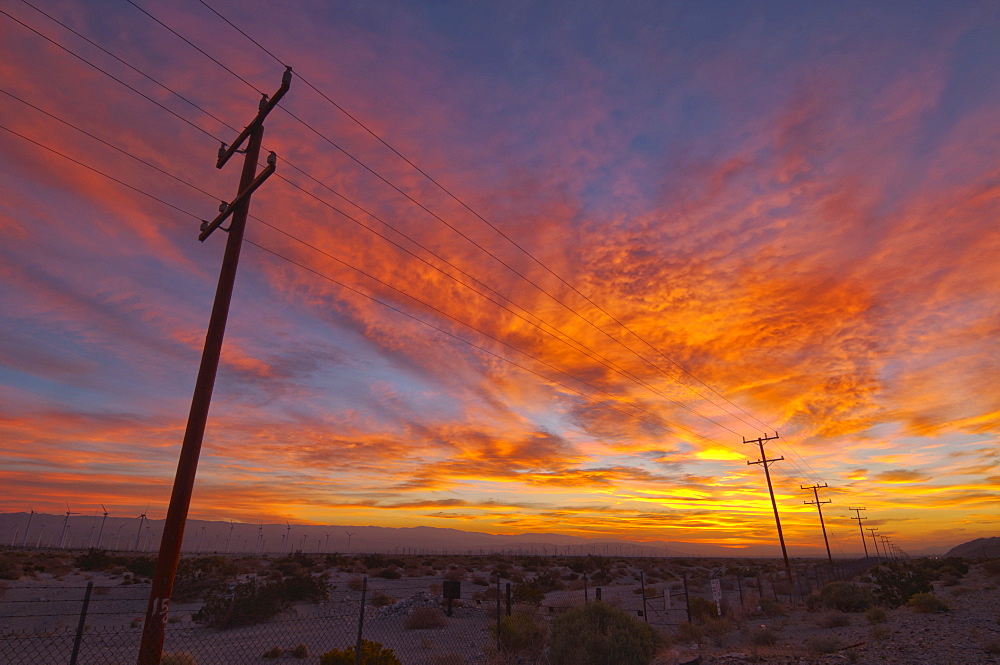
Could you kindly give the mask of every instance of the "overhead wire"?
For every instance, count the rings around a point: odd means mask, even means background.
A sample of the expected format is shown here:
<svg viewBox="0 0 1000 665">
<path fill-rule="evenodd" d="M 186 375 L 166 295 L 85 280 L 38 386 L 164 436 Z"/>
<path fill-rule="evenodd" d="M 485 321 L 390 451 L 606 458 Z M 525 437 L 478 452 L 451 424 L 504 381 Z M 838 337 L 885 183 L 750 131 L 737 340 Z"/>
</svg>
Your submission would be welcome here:
<svg viewBox="0 0 1000 665">
<path fill-rule="evenodd" d="M 60 44 L 51 38 L 45 35 L 12 16 L 8 13 L 0 9 L 0 13 L 2 13 L 27 29 L 33 32 L 47 41 L 80 60 L 112 79 L 123 85 L 130 90 L 141 96 L 148 101 L 152 102 L 157 106 L 167 111 L 173 115 L 187 124 L 197 129 L 217 141 L 219 140 L 209 132 L 172 110 L 153 99 L 111 74 L 105 70 L 95 65 L 87 60 L 81 56 L 73 52 Z M 62 25 L 76 34 L 104 52 L 113 57 L 120 62 L 121 62 L 142 75 L 175 94 L 180 98 L 214 119 L 215 120 L 228 127 L 228 124 L 224 122 L 201 107 L 180 95 L 174 91 L 168 88 L 154 79 L 113 54 L 82 35 L 71 28 L 60 22 L 44 12 L 40 10 L 24 0 L 21 1 L 39 11 Z M 104 175 L 117 182 L 131 189 L 137 189 L 130 185 L 114 178 L 110 175 L 101 173 L 101 175 Z M 67 156 L 63 155 L 57 151 L 52 151 L 59 154 L 82 166 L 87 166 L 82 163 Z M 173 175 L 166 172 L 153 165 L 147 163 L 147 165 L 157 168 L 160 172 L 170 176 L 175 177 Z M 15 132 L 11 132 L 20 136 L 26 140 L 30 141 L 37 144 L 36 142 Z M 308 175 L 305 171 L 300 169 L 296 169 L 304 174 Z M 172 207 L 171 204 L 164 201 L 160 202 Z M 723 444 L 719 442 L 714 443 L 719 443 L 725 447 L 732 449 L 732 448 Z M 192 216 L 197 217 L 185 211 L 181 211 Z M 190 183 L 185 183 L 183 183 L 191 187 Z M 786 475 L 782 474 L 779 470 L 779 475 Z M 808 475 L 808 474 L 803 471 L 804 475 Z M 91 135 L 89 135 L 93 138 L 97 138 Z M 110 145 L 105 142 L 104 141 L 105 145 Z M 203 191 L 201 192 L 206 194 L 208 193 Z M 704 417 L 702 413 L 697 415 L 701 415 Z M 42 144 L 38 144 L 41 147 L 45 147 L 40 145 Z M 37 109 L 39 107 L 32 107 Z M 50 151 L 51 149 L 46 147 Z M 728 430 L 731 432 L 733 430 Z M 386 222 L 382 222 L 383 224 Z M 800 467 L 800 471 L 802 470 Z"/>
<path fill-rule="evenodd" d="M 660 372 L 672 380 L 677 381 L 677 378 L 667 373 L 658 365 L 651 361 L 586 317 L 562 299 L 549 291 L 505 260 L 501 258 L 453 224 L 436 213 L 361 160 L 307 122 L 296 115 L 283 105 L 278 106 L 287 114 L 358 165 L 436 220 L 461 237 L 540 293 L 551 299 L 583 322 L 644 362 L 654 369 Z M 736 419 L 749 426 L 754 426 L 738 415 L 732 413 L 720 405 L 683 382 L 678 381 L 678 383 Z M 286 66 L 283 61 L 250 37 L 206 3 L 201 0 L 204 5 L 236 29 L 263 50 L 280 64 Z M 297 78 L 330 102 L 342 110 L 344 110 L 309 81 L 297 72 Z M 399 153 L 351 115 L 347 114 L 394 152 Z M 574 287 L 546 267 L 541 264 L 547 270 L 576 292 Z M 623 325 L 594 303 L 588 299 L 588 301 L 618 323 Z M 524 251 L 533 261 L 538 262 L 536 258 L 515 244 L 519 250 Z M 657 352 L 670 362 L 674 362 L 658 351 Z M 131 4 L 136 5 L 132 0 L 128 0 Z M 164 24 L 159 19 L 157 23 Z M 460 203 L 465 204 L 456 198 Z M 634 335 L 634 331 L 629 331 Z M 650 348 L 656 349 L 650 345 Z M 441 185 L 434 181 L 439 186 Z"/>
<path fill-rule="evenodd" d="M 545 375 L 439 326 L 424 320 L 402 309 L 333 278 L 249 239 L 244 239 L 247 243 L 310 272 L 343 288 L 405 316 L 419 323 L 515 367 L 620 414 L 660 428 L 667 432 L 679 429 L 699 438 L 723 445 L 681 425 L 674 423 L 641 408 L 635 409 L 654 417 L 652 421 L 599 400 L 586 393 Z M 105 172 L 0 124 L 0 128 L 38 147 L 43 149 L 192 218 L 201 219 L 197 215 Z M 583 380 L 548 364 L 506 343 L 475 327 L 449 315 L 444 315 L 449 319 L 463 325 L 572 379 L 615 398 L 611 393 L 595 387 Z M 326 256 L 422 304 L 433 307 L 343 261 L 323 252 Z M 257 220 L 304 244 L 308 243 L 262 220 Z M 171 174 L 160 172 L 188 186 L 193 186 Z M 132 157 L 147 165 L 152 165 L 138 157 Z M 314 250 L 322 251 L 310 245 Z M 207 192 L 201 192 L 211 197 Z"/>
<path fill-rule="evenodd" d="M 766 429 L 770 427 L 752 414 L 729 399 L 669 357 L 616 317 L 607 311 L 563 277 L 551 269 L 529 251 L 459 197 L 370 128 L 361 120 L 313 84 L 300 73 L 296 76 L 306 85 L 425 178 L 549 274 L 578 295 L 654 352 L 739 411 Z M 285 62 L 216 9 L 205 0 L 198 0 L 201 4 L 251 42 L 271 58 L 283 66 L 288 66 Z"/>
<path fill-rule="evenodd" d="M 660 389 L 637 377 L 598 352 L 535 315 L 525 308 L 490 287 L 475 277 L 341 194 L 304 170 L 286 161 L 288 165 L 406 239 L 475 282 L 495 295 L 516 307 L 539 323 L 525 319 L 522 315 L 493 300 L 407 249 L 335 207 L 330 208 L 369 231 L 377 235 L 460 284 L 501 307 L 544 333 L 552 336 L 615 372 L 645 387 L 666 400 L 737 436 L 736 431 L 701 413 L 696 409 L 665 394 Z M 27 5 L 102 51 L 111 57 L 231 130 L 236 131 L 233 127 L 202 107 L 88 38 L 56 18 L 36 7 L 27 0 L 21 0 Z M 105 74 L 104 70 L 50 38 L 45 37 L 51 42 Z M 302 187 L 279 175 L 279 177 L 325 205 L 329 204 Z M 148 12 L 142 12 L 179 37 L 184 38 Z M 142 96 L 175 115 L 173 111 L 146 96 Z M 139 92 L 109 74 L 112 79 L 124 84 L 131 90 Z M 211 58 L 229 72 L 226 66 Z M 46 36 L 21 23 L 41 36 Z"/>
</svg>

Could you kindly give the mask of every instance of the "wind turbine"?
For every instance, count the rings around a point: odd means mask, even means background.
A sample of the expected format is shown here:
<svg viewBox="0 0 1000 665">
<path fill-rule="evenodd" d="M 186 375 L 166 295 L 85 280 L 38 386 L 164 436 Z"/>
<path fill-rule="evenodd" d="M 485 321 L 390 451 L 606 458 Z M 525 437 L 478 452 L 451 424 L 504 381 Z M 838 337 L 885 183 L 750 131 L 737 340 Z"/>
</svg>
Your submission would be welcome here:
<svg viewBox="0 0 1000 665">
<path fill-rule="evenodd" d="M 351 545 L 351 539 L 354 534 L 346 531 L 344 532 L 346 533 L 348 537 L 347 551 L 348 555 L 350 553 Z"/>
<path fill-rule="evenodd" d="M 286 521 L 286 526 L 287 528 L 285 538 L 285 546 L 287 547 L 289 554 L 291 551 L 290 533 L 291 527 L 287 520 Z"/>
<path fill-rule="evenodd" d="M 116 535 L 114 545 L 114 551 L 118 551 L 119 547 L 119 543 L 122 530 L 127 525 L 124 523 L 119 525 Z"/>
<path fill-rule="evenodd" d="M 43 523 L 42 523 L 39 530 L 38 537 L 36 544 L 36 549 L 40 547 L 40 545 L 45 526 L 47 526 Z"/>
<path fill-rule="evenodd" d="M 140 539 L 142 534 L 142 528 L 147 518 L 148 504 L 146 509 L 147 510 L 140 514 L 139 518 L 141 522 L 137 531 L 135 544 L 132 550 L 138 552 L 139 550 Z"/>
<path fill-rule="evenodd" d="M 24 535 L 21 544 L 23 548 L 26 544 L 27 540 L 31 522 L 34 514 L 33 507 L 29 506 L 30 513 Z"/>
<path fill-rule="evenodd" d="M 59 544 L 59 548 L 62 549 L 65 543 L 66 538 L 66 534 L 68 530 L 68 520 L 71 515 L 81 513 L 75 513 L 71 512 L 67 502 L 67 509 L 65 517 L 63 521 Z"/>
<path fill-rule="evenodd" d="M 99 532 L 97 543 L 97 548 L 100 549 L 101 548 L 104 526 L 109 513 L 103 505 L 104 504 L 100 504 L 103 512 L 103 516 Z"/>
<path fill-rule="evenodd" d="M 262 523 L 259 526 L 257 543 L 255 549 L 259 553 L 263 553 L 263 528 Z"/>
<path fill-rule="evenodd" d="M 230 547 L 234 526 L 234 523 L 231 519 L 230 524 L 230 529 L 226 544 L 225 553 L 229 553 Z"/>
<path fill-rule="evenodd" d="M 326 534 L 325 547 L 325 552 L 329 554 L 329 542 L 330 534 L 328 533 Z"/>
</svg>

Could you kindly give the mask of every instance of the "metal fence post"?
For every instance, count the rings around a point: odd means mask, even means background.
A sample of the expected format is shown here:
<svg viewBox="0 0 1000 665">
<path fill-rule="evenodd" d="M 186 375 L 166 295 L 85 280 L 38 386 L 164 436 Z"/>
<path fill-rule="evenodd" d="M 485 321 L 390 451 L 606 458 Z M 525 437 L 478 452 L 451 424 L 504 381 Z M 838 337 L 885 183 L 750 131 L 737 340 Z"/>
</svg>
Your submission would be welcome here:
<svg viewBox="0 0 1000 665">
<path fill-rule="evenodd" d="M 511 583 L 505 583 L 505 607 L 507 616 L 511 616 Z"/>
<path fill-rule="evenodd" d="M 363 579 L 363 581 L 360 608 L 357 640 L 356 645 L 356 657 L 355 659 L 356 665 L 362 665 L 362 641 L 366 599 L 367 583 L 367 575 Z"/>
<path fill-rule="evenodd" d="M 81 610 L 79 621 L 70 662 L 70 665 L 76 665 L 84 631 L 86 618 L 93 586 L 93 581 L 88 581 Z"/>
<path fill-rule="evenodd" d="M 496 593 L 496 629 L 497 651 L 499 656 L 501 650 L 501 599 L 500 582 L 501 578 L 498 570 L 497 574 Z"/>
<path fill-rule="evenodd" d="M 640 570 L 640 579 L 642 598 L 643 616 L 646 622 L 649 623 L 647 607 L 646 591 L 644 579 L 644 572 Z"/>
<path fill-rule="evenodd" d="M 689 624 L 692 620 L 688 587 L 687 578 L 687 574 L 685 573 L 683 577 L 684 589 L 685 604 Z"/>
</svg>

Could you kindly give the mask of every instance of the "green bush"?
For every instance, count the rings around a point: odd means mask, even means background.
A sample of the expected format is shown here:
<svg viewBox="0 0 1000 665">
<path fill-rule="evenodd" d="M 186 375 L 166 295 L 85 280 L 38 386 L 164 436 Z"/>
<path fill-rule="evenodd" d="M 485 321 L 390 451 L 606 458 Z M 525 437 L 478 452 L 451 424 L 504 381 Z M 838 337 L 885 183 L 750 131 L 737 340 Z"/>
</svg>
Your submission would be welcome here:
<svg viewBox="0 0 1000 665">
<path fill-rule="evenodd" d="M 433 607 L 422 607 L 414 610 L 407 618 L 404 625 L 408 629 L 424 629 L 439 628 L 443 627 L 447 624 L 447 620 L 444 614 L 439 608 Z"/>
<path fill-rule="evenodd" d="M 934 613 L 945 612 L 950 610 L 949 606 L 937 596 L 932 593 L 919 593 L 914 595 L 909 599 L 908 604 L 915 612 L 922 613 Z"/>
<path fill-rule="evenodd" d="M 835 581 L 824 586 L 819 593 L 824 607 L 844 612 L 862 612 L 873 604 L 874 598 L 869 590 L 857 584 L 841 581 Z"/>
<path fill-rule="evenodd" d="M 211 557 L 182 558 L 178 564 L 172 596 L 176 602 L 188 602 L 204 598 L 208 592 L 219 587 L 227 587 L 238 573 L 237 566 L 230 560 L 224 557 L 210 556 Z"/>
<path fill-rule="evenodd" d="M 828 613 L 819 617 L 816 622 L 816 625 L 821 628 L 829 628 L 842 627 L 851 625 L 850 617 L 846 614 L 840 613 Z"/>
<path fill-rule="evenodd" d="M 919 593 L 928 593 L 932 591 L 927 570 L 907 562 L 890 562 L 875 569 L 872 574 L 873 582 L 878 586 L 875 594 L 880 604 L 889 607 L 897 607 L 907 603 L 912 596 Z"/>
<path fill-rule="evenodd" d="M 385 648 L 382 644 L 362 639 L 360 659 L 361 665 L 403 665 L 391 649 Z M 353 665 L 357 662 L 355 646 L 351 646 L 344 650 L 335 649 L 320 656 L 320 665 Z"/>
<path fill-rule="evenodd" d="M 691 622 L 683 622 L 678 627 L 676 634 L 677 641 L 683 643 L 701 643 L 704 638 L 703 634 L 700 628 Z"/>
<path fill-rule="evenodd" d="M 515 585 L 512 592 L 512 601 L 518 604 L 523 604 L 540 605 L 544 598 L 544 592 L 534 581 Z"/>
<path fill-rule="evenodd" d="M 499 638 L 501 649 L 508 654 L 514 654 L 539 650 L 545 643 L 546 623 L 537 621 L 532 615 L 522 614 L 512 614 L 514 615 L 501 617 Z M 492 625 L 491 630 L 495 640 L 496 634 L 496 626 Z"/>
<path fill-rule="evenodd" d="M 89 571 L 103 570 L 109 568 L 115 564 L 113 557 L 109 556 L 106 552 L 97 548 L 89 548 L 85 554 L 78 555 L 75 559 L 75 565 L 82 570 Z"/>
<path fill-rule="evenodd" d="M 658 636 L 650 626 L 619 609 L 600 603 L 592 603 L 569 610 L 552 622 L 552 637 L 549 652 L 550 660 L 553 665 L 604 665 L 611 662 L 617 665 L 644 665 L 650 662 L 654 655 L 658 644 Z"/>
</svg>

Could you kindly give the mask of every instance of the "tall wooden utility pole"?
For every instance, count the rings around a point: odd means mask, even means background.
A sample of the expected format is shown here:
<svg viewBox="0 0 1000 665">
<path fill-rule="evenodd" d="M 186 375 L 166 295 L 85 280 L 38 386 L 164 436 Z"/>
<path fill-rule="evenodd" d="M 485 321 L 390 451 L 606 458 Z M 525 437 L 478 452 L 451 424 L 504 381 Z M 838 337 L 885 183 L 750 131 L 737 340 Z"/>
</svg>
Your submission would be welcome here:
<svg viewBox="0 0 1000 665">
<path fill-rule="evenodd" d="M 856 516 L 851 518 L 853 520 L 857 520 L 858 522 L 860 532 L 865 553 L 865 558 L 868 558 L 869 554 L 867 548 L 867 546 L 864 534 L 864 530 L 862 524 L 862 520 L 869 519 L 866 517 L 862 518 L 859 512 L 867 509 L 863 507 L 859 508 L 848 508 L 848 510 L 856 512 Z"/>
<path fill-rule="evenodd" d="M 779 437 L 776 431 L 773 436 L 766 436 L 755 439 L 743 439 L 743 443 L 753 443 L 759 446 L 761 460 L 752 462 L 748 461 L 747 465 L 756 464 L 760 464 L 763 466 L 774 514 L 788 582 L 791 583 L 792 577 L 785 543 L 769 471 L 769 466 L 775 462 L 784 460 L 783 456 L 778 458 L 768 459 L 765 454 L 764 447 L 765 442 L 778 439 Z"/>
<path fill-rule="evenodd" d="M 800 486 L 801 489 L 813 491 L 815 500 L 812 502 L 806 501 L 802 502 L 807 505 L 816 505 L 818 512 L 827 552 L 830 565 L 833 566 L 832 556 L 824 523 L 821 504 L 830 504 L 831 500 L 820 501 L 818 498 L 818 489 L 828 487 L 827 482 L 820 485 L 808 486 Z"/>
<path fill-rule="evenodd" d="M 870 527 L 866 529 L 871 533 L 871 537 L 873 538 L 873 542 L 875 546 L 876 552 L 877 557 L 881 564 L 881 554 L 878 547 L 878 541 L 875 532 L 879 529 L 876 527 Z"/>
<path fill-rule="evenodd" d="M 289 89 L 291 80 L 291 68 L 286 68 L 279 90 L 269 99 L 264 95 L 257 115 L 230 146 L 223 144 L 219 151 L 217 168 L 221 168 L 246 141 L 245 158 L 238 193 L 233 202 L 220 207 L 220 214 L 211 222 L 203 222 L 199 239 L 203 241 L 228 218 L 232 216 L 227 243 L 199 370 L 154 573 L 138 657 L 137 665 L 159 665 L 174 580 L 180 556 L 180 550 L 222 346 L 248 212 L 251 194 L 275 171 L 276 156 L 272 152 L 267 159 L 268 165 L 260 174 L 256 174 L 263 134 L 263 121 Z"/>
</svg>

